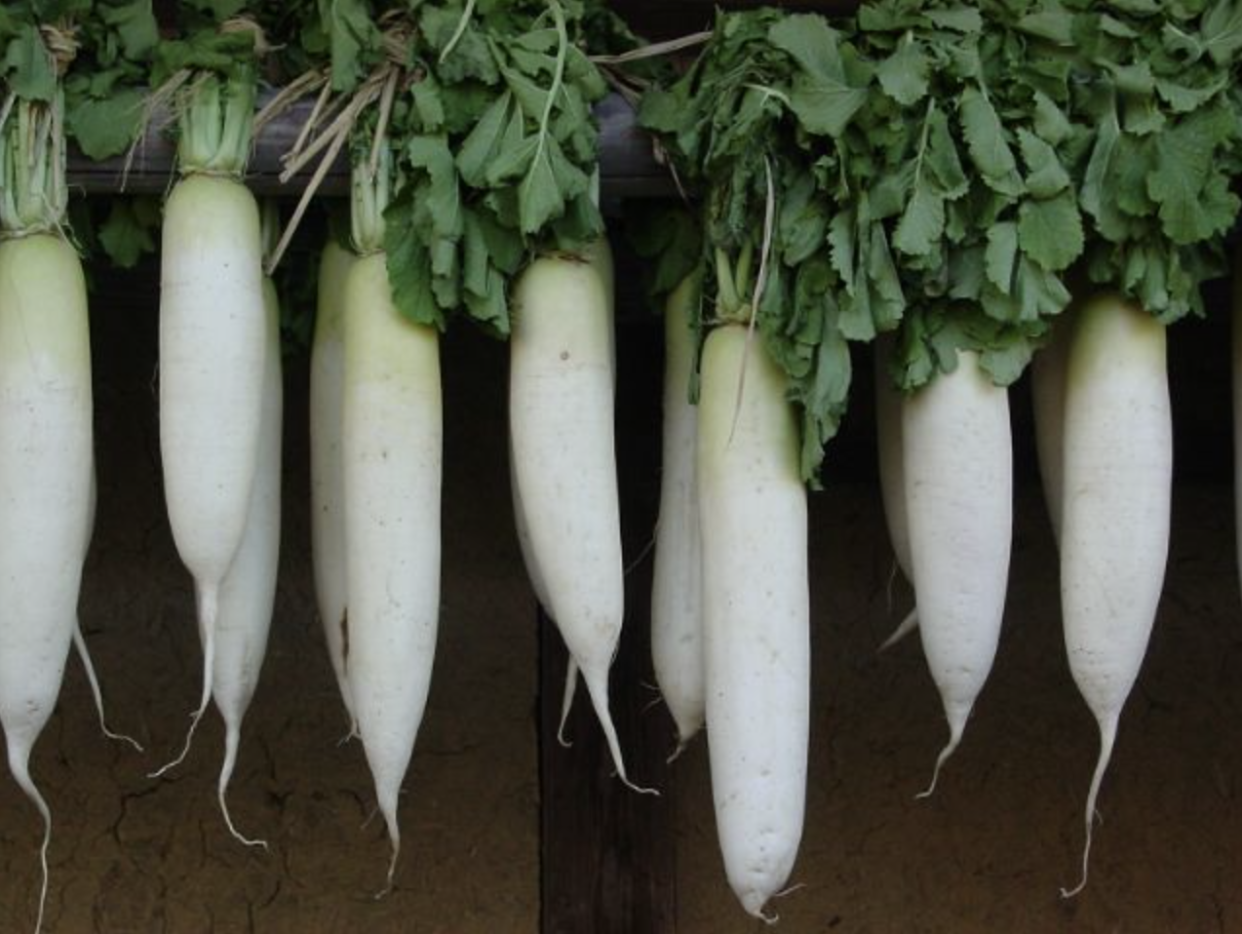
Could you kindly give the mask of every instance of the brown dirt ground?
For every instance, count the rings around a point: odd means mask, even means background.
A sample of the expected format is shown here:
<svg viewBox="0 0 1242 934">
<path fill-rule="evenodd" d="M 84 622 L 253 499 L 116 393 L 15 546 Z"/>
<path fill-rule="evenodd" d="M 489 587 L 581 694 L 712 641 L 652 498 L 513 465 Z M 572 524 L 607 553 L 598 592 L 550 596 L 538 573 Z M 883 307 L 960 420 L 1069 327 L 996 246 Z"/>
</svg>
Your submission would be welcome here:
<svg viewBox="0 0 1242 934">
<path fill-rule="evenodd" d="M 477 338 L 449 343 L 444 605 L 432 695 L 409 777 L 402 818 L 407 844 L 392 897 L 376 903 L 368 896 L 382 881 L 388 851 L 378 822 L 362 827 L 372 806 L 369 777 L 358 744 L 336 745 L 345 725 L 314 614 L 309 568 L 304 397 L 292 391 L 286 457 L 286 522 L 281 584 L 269 655 L 246 728 L 231 800 L 240 827 L 271 840 L 271 853 L 245 851 L 228 836 L 213 799 L 222 733 L 215 715 L 207 718 L 189 760 L 167 781 L 143 777 L 176 749 L 198 692 L 200 654 L 192 622 L 191 585 L 171 546 L 156 471 L 150 270 L 145 291 L 113 293 L 96 322 L 100 519 L 84 585 L 82 614 L 115 725 L 135 732 L 149 748 L 143 757 L 99 737 L 80 667 L 71 660 L 60 705 L 35 753 L 33 768 L 55 811 L 48 934 L 259 932 L 535 932 L 539 914 L 535 626 L 511 527 L 503 444 L 503 353 Z M 1242 770 L 1242 645 L 1230 491 L 1225 486 L 1179 484 L 1169 579 L 1150 655 L 1128 708 L 1101 807 L 1091 886 L 1076 902 L 1062 902 L 1056 889 L 1074 879 L 1082 834 L 1081 809 L 1096 750 L 1094 726 L 1069 677 L 1059 631 L 1054 553 L 1036 488 L 1021 488 L 1009 607 L 999 658 L 966 736 L 932 800 L 914 802 L 945 734 L 939 704 L 915 637 L 884 658 L 873 649 L 909 603 L 909 589 L 898 583 L 891 612 L 883 596 L 890 560 L 873 483 L 839 483 L 812 498 L 814 717 L 806 830 L 793 882 L 802 886 L 777 903 L 785 932 L 1242 932 L 1242 810 L 1237 806 Z M 726 887 L 716 849 L 704 743 L 700 739 L 675 766 L 678 928 L 684 934 L 756 932 Z M 9 780 L 0 780 L 0 932 L 32 929 L 37 885 L 38 818 Z M 303 386 L 306 364 L 292 364 L 288 385 Z"/>
</svg>

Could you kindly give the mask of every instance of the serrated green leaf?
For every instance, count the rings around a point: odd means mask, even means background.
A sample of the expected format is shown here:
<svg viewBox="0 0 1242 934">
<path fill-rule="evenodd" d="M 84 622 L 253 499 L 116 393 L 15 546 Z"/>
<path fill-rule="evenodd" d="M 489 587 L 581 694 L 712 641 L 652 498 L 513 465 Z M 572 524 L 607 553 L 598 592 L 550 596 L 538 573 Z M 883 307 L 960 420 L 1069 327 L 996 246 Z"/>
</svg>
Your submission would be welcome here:
<svg viewBox="0 0 1242 934">
<path fill-rule="evenodd" d="M 1164 77 L 1156 78 L 1156 91 L 1174 113 L 1188 113 L 1203 107 L 1229 84 L 1229 78 L 1225 75 L 1220 75 L 1206 86 L 1197 88 L 1185 86 Z"/>
<path fill-rule="evenodd" d="M 1054 271 L 1038 266 L 1025 256 L 1019 259 L 1017 278 L 1015 284 L 1015 294 L 1018 300 L 1020 320 L 1030 323 L 1038 322 L 1060 313 L 1070 301 L 1071 296 L 1061 277 Z"/>
<path fill-rule="evenodd" d="M 1035 92 L 1034 130 L 1042 139 L 1055 146 L 1068 138 L 1072 132 L 1072 125 L 1069 118 L 1061 108 L 1046 95 L 1041 92 Z"/>
<path fill-rule="evenodd" d="M 927 256 L 943 232 L 945 223 L 944 200 L 926 185 L 918 185 L 910 199 L 894 233 L 893 246 L 899 251 L 910 256 Z"/>
<path fill-rule="evenodd" d="M 1019 241 L 1022 251 L 1046 270 L 1056 272 L 1066 269 L 1081 255 L 1084 245 L 1084 234 L 1077 201 L 1071 190 L 1047 200 L 1027 200 L 1022 203 L 1019 213 Z"/>
<path fill-rule="evenodd" d="M 501 67 L 501 72 L 506 85 L 513 94 L 523 112 L 529 120 L 538 121 L 542 118 L 547 102 L 549 91 L 514 68 Z"/>
<path fill-rule="evenodd" d="M 421 129 L 425 132 L 436 132 L 444 128 L 445 114 L 443 102 L 439 90 L 438 84 L 433 77 L 428 76 L 414 83 L 411 89 L 414 105 L 421 123 Z"/>
<path fill-rule="evenodd" d="M 1232 65 L 1239 51 L 1242 51 L 1242 3 L 1237 0 L 1217 0 L 1204 18 L 1203 23 L 1202 35 L 1205 47 L 1212 59 L 1219 65 Z"/>
<path fill-rule="evenodd" d="M 331 81 L 333 89 L 339 91 L 350 91 L 362 76 L 367 63 L 366 57 L 380 46 L 380 33 L 369 14 L 365 0 L 318 0 L 319 15 L 329 40 L 331 67 Z"/>
<path fill-rule="evenodd" d="M 1238 198 L 1227 191 L 1227 185 L 1209 184 L 1214 172 L 1213 158 L 1218 144 L 1236 132 L 1232 116 L 1220 108 L 1208 111 L 1198 111 L 1161 135 L 1155 142 L 1155 167 L 1148 179 L 1148 193 L 1159 206 L 1159 215 L 1164 233 L 1176 244 L 1188 244 L 1204 240 L 1228 230 L 1238 210 Z"/>
<path fill-rule="evenodd" d="M 156 247 L 155 232 L 158 227 L 158 208 L 152 210 L 147 203 L 153 199 L 114 198 L 108 217 L 98 229 L 98 240 L 113 263 L 121 268 L 133 268 L 145 253 L 153 253 Z"/>
<path fill-rule="evenodd" d="M 120 41 L 122 54 L 131 61 L 139 61 L 155 47 L 159 40 L 158 24 L 155 18 L 150 0 L 132 0 L 132 2 L 100 6 L 99 10 L 102 21 L 115 30 Z"/>
<path fill-rule="evenodd" d="M 432 284 L 431 260 L 427 250 L 414 229 L 414 206 L 405 201 L 396 201 L 385 212 L 384 245 L 389 282 L 394 304 L 402 316 L 413 322 L 443 329 L 445 321 L 443 312 L 436 302 Z"/>
<path fill-rule="evenodd" d="M 810 176 L 804 176 L 788 189 L 783 197 L 778 218 L 777 229 L 783 255 L 782 259 L 787 265 L 796 266 L 804 262 L 824 247 L 828 221 L 823 201 L 816 191 L 813 180 Z"/>
<path fill-rule="evenodd" d="M 941 10 L 927 10 L 924 14 L 928 20 L 940 28 L 967 34 L 972 34 L 980 32 L 983 26 L 983 20 L 977 8 L 966 6 L 960 6 Z"/>
<path fill-rule="evenodd" d="M 506 142 L 496 157 L 486 168 L 486 179 L 488 186 L 495 187 L 519 177 L 524 177 L 529 171 L 539 147 L 539 138 L 535 136 L 527 136 L 516 145 Z"/>
<path fill-rule="evenodd" d="M 795 77 L 792 91 L 789 96 L 790 104 L 803 126 L 811 133 L 839 136 L 868 99 L 866 88 L 855 86 L 848 81 L 839 43 L 839 34 L 830 28 L 824 18 L 809 14 L 794 14 L 782 18 L 769 30 L 769 42 L 785 51 L 801 65 L 802 69 Z"/>
<path fill-rule="evenodd" d="M 36 27 L 28 23 L 19 27 L 19 31 L 7 44 L 4 61 L 0 64 L 0 76 L 4 77 L 9 87 L 17 96 L 30 101 L 51 101 L 55 94 L 56 76 L 53 61 Z"/>
<path fill-rule="evenodd" d="M 984 269 L 988 280 L 1005 295 L 1009 295 L 1012 289 L 1014 272 L 1018 257 L 1018 226 L 1010 221 L 993 225 L 987 232 L 987 245 L 984 255 Z"/>
<path fill-rule="evenodd" d="M 930 62 L 919 45 L 910 36 L 901 42 L 896 50 L 877 67 L 876 75 L 885 93 L 903 106 L 911 106 L 923 98 L 929 91 L 928 77 Z"/>
<path fill-rule="evenodd" d="M 1112 184 L 1113 165 L 1121 131 L 1115 113 L 1109 113 L 1099 124 L 1093 149 L 1085 172 L 1080 195 L 1082 207 L 1095 220 L 1097 229 L 1106 240 L 1118 242 L 1124 239 L 1129 228 L 1129 223 L 1119 208 L 1117 201 L 1117 191 Z"/>
<path fill-rule="evenodd" d="M 430 182 L 420 199 L 430 216 L 432 226 L 437 236 L 454 240 L 461 236 L 463 223 L 457 171 L 447 138 L 443 136 L 420 135 L 411 137 L 406 143 L 406 160 L 411 167 L 424 169 L 428 174 Z"/>
<path fill-rule="evenodd" d="M 1105 59 L 1101 64 L 1106 68 L 1112 77 L 1115 86 L 1122 94 L 1145 96 L 1154 93 L 1156 86 L 1149 62 L 1141 61 L 1126 65 L 1122 65 Z"/>
<path fill-rule="evenodd" d="M 1017 28 L 1024 32 L 1050 41 L 1059 45 L 1068 45 L 1072 44 L 1071 20 L 1064 12 L 1050 9 L 1027 14 L 1018 20 Z"/>
<path fill-rule="evenodd" d="M 1000 194 L 1015 196 L 1022 194 L 1024 185 L 1018 175 L 1015 157 L 1005 138 L 1004 128 L 990 100 L 976 87 L 968 87 L 962 93 L 959 108 L 962 129 L 972 161 L 989 187 Z"/>
<path fill-rule="evenodd" d="M 491 164 L 499 151 L 513 96 L 507 91 L 493 102 L 459 147 L 457 158 L 457 167 L 466 183 L 474 187 L 483 187 Z"/>
<path fill-rule="evenodd" d="M 1071 183 L 1069 174 L 1061 163 L 1054 149 L 1044 140 L 1027 130 L 1019 129 L 1019 142 L 1024 162 L 1027 168 L 1026 185 L 1030 194 L 1037 199 L 1047 199 L 1059 194 L 1069 188 Z"/>
<path fill-rule="evenodd" d="M 544 146 L 537 148 L 530 166 L 519 187 L 519 205 L 521 229 L 524 234 L 533 234 L 564 210 L 565 200 L 552 165 L 551 148 L 557 145 L 554 139 L 548 138 Z"/>
<path fill-rule="evenodd" d="M 82 98 L 71 101 L 66 108 L 66 129 L 86 156 L 94 160 L 100 160 L 121 154 L 132 144 L 140 128 L 145 97 L 143 92 L 135 88 L 118 90 L 112 97 L 102 100 Z"/>
<path fill-rule="evenodd" d="M 933 176 L 939 188 L 940 195 L 947 200 L 953 201 L 965 196 L 969 189 L 969 182 L 960 160 L 956 145 L 949 127 L 948 119 L 943 110 L 938 108 L 929 116 L 928 145 L 924 162 L 926 170 Z"/>
</svg>

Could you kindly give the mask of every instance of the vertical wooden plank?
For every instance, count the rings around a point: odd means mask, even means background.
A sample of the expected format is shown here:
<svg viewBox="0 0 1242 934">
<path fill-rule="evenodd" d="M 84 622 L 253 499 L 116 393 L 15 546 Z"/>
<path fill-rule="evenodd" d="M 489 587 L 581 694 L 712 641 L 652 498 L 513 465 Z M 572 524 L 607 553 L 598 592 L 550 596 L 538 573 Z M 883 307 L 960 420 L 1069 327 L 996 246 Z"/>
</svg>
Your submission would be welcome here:
<svg viewBox="0 0 1242 934">
<path fill-rule="evenodd" d="M 615 778 L 608 751 L 585 691 L 581 687 L 565 732 L 572 746 L 562 748 L 556 737 L 568 654 L 553 623 L 540 612 L 540 702 L 541 864 L 542 934 L 673 934 L 675 927 L 675 860 L 672 828 L 673 792 L 664 760 L 669 739 L 665 718 L 644 711 L 652 697 L 642 685 L 650 683 L 645 620 L 626 619 L 632 637 L 625 637 L 613 668 L 612 711 L 630 774 L 635 782 L 659 788 L 660 797 L 635 793 Z M 632 586 L 627 586 L 627 597 L 637 597 Z"/>
<path fill-rule="evenodd" d="M 633 258 L 616 242 L 618 273 L 618 391 L 617 434 L 623 537 L 627 560 L 634 563 L 626 577 L 626 616 L 621 643 L 611 676 L 611 708 L 629 775 L 638 784 L 658 788 L 660 797 L 635 793 L 615 778 L 606 744 L 582 684 L 565 733 L 573 747 L 563 748 L 556 740 L 568 656 L 555 626 L 540 613 L 540 680 L 541 884 L 543 934 L 673 934 L 675 927 L 674 789 L 666 759 L 675 744 L 669 715 L 655 703 L 650 657 L 649 626 L 651 555 L 641 558 L 653 532 L 658 493 L 661 362 L 659 318 L 644 311 Z"/>
</svg>

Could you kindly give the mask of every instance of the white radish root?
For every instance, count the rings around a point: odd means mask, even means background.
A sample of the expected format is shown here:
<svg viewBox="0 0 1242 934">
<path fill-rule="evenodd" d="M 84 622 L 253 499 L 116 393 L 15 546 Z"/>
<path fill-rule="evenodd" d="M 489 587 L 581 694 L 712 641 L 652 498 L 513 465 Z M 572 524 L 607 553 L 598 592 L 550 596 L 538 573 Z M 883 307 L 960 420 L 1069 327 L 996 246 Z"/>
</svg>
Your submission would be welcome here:
<svg viewBox="0 0 1242 934">
<path fill-rule="evenodd" d="M 236 829 L 225 797 L 236 764 L 242 721 L 253 697 L 266 649 L 276 590 L 281 521 L 280 498 L 283 391 L 280 354 L 279 309 L 274 286 L 270 279 L 263 282 L 267 307 L 266 360 L 258 463 L 252 491 L 249 519 L 235 559 L 221 587 L 212 696 L 225 724 L 225 752 L 217 787 L 218 803 L 230 833 L 243 845 L 267 847 L 266 841 L 246 837 Z"/>
<path fill-rule="evenodd" d="M 1121 712 L 1139 672 L 1155 618 L 1167 562 L 1171 508 L 1172 434 L 1164 326 L 1132 303 L 1109 293 L 1084 301 L 1074 328 L 1066 375 L 1061 558 L 1061 591 L 1066 646 L 1072 675 L 1099 728 L 1100 750 L 1085 807 L 1085 839 L 1079 883 L 1061 892 L 1068 899 L 1086 886 L 1097 798 L 1111 756 Z"/>
<path fill-rule="evenodd" d="M 702 358 L 697 463 L 701 532 L 706 704 L 712 790 L 721 849 L 730 885 L 749 915 L 767 920 L 763 906 L 785 886 L 795 861 L 803 830 L 810 718 L 810 624 L 806 494 L 799 470 L 799 440 L 796 420 L 785 396 L 786 380 L 757 339 L 749 348 L 746 327 L 734 324 L 716 328 L 707 338 Z M 737 389 L 745 366 L 746 378 L 740 402 Z"/>
<path fill-rule="evenodd" d="M 951 736 L 937 758 L 931 781 L 920 797 L 933 793 L 942 767 L 960 743 L 966 722 L 991 669 L 1000 634 L 1008 577 L 1012 535 L 1012 448 L 1007 390 L 994 385 L 979 366 L 975 353 L 959 350 L 957 366 L 903 401 L 904 476 L 907 514 L 920 634 L 929 667 L 942 700 Z"/>
</svg>

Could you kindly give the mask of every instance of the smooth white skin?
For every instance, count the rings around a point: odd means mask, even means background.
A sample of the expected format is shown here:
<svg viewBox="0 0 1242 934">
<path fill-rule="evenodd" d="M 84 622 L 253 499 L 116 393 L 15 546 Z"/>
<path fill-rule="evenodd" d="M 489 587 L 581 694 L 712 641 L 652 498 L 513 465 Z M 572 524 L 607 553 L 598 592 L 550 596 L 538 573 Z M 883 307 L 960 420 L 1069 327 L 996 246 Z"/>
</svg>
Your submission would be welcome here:
<svg viewBox="0 0 1242 934">
<path fill-rule="evenodd" d="M 665 308 L 665 362 L 663 400 L 662 476 L 653 568 L 651 620 L 651 649 L 655 679 L 679 732 L 676 755 L 704 724 L 705 710 L 702 633 L 701 551 L 695 453 L 697 444 L 698 412 L 688 397 L 695 352 L 692 324 L 700 297 L 699 276 L 688 277 L 669 295 Z"/>
<path fill-rule="evenodd" d="M 341 454 L 344 354 L 342 327 L 345 280 L 355 258 L 351 252 L 330 239 L 323 249 L 319 274 L 316 324 L 311 356 L 309 401 L 312 511 L 311 516 L 312 554 L 316 601 L 332 666 L 350 722 L 349 736 L 357 735 L 357 726 L 346 672 L 345 653 L 348 627 L 343 472 Z"/>
<path fill-rule="evenodd" d="M 1055 542 L 1060 545 L 1062 520 L 1065 401 L 1065 385 L 1071 335 L 1073 322 L 1066 314 L 1055 328 L 1050 343 L 1035 354 L 1032 361 L 1032 397 L 1038 459 L 1041 481 Z"/>
<path fill-rule="evenodd" d="M 532 586 L 540 605 L 546 612 L 550 612 L 550 601 L 530 538 L 525 511 L 513 471 L 512 446 L 510 442 L 510 481 L 515 513 L 515 526 L 521 554 Z M 599 238 L 590 244 L 584 254 L 584 258 L 600 277 L 608 302 L 610 357 L 614 389 L 616 376 L 614 275 L 611 247 L 606 238 Z M 571 703 L 576 676 L 576 666 L 571 660 L 567 681 L 564 707 L 558 737 L 562 732 Z"/>
<path fill-rule="evenodd" d="M 1013 482 L 1011 430 L 1007 389 L 995 386 L 979 366 L 975 353 L 959 350 L 956 370 L 938 374 L 931 383 L 903 400 L 904 483 L 920 635 L 929 667 L 941 697 L 951 735 L 938 757 L 931 782 L 921 796 L 932 794 L 941 768 L 959 744 L 967 719 L 992 667 L 1001 628 L 1011 553 Z"/>
<path fill-rule="evenodd" d="M 702 579 L 706 704 L 711 779 L 719 839 L 729 882 L 748 914 L 761 918 L 764 904 L 784 887 L 794 864 L 803 828 L 810 712 L 810 662 L 806 492 L 800 477 L 798 430 L 785 393 L 786 381 L 756 338 L 748 347 L 745 327 L 727 324 L 707 337 L 701 365 L 697 467 L 702 543 Z M 739 407 L 738 388 L 744 364 L 747 371 Z"/>
<path fill-rule="evenodd" d="M 434 329 L 404 320 L 392 303 L 383 253 L 359 258 L 348 275 L 345 296 L 345 371 L 342 445 L 350 612 L 347 672 L 358 728 L 392 845 L 387 881 L 390 890 L 401 845 L 397 817 L 398 797 L 425 708 L 433 666 L 440 603 L 442 450 L 443 424 L 438 338 Z"/>
<path fill-rule="evenodd" d="M 874 347 L 874 375 L 877 430 L 877 455 L 884 515 L 897 566 L 908 581 L 913 581 L 913 565 L 911 560 L 904 482 L 902 427 L 902 396 L 894 386 L 888 371 L 888 364 L 893 352 L 893 336 L 888 334 L 877 335 Z M 917 607 L 913 607 L 880 647 L 881 652 L 897 643 L 917 627 Z M 891 577 L 889 594 L 891 610 Z"/>
<path fill-rule="evenodd" d="M 609 356 L 615 393 L 616 378 L 615 285 L 615 274 L 612 252 L 607 236 L 592 240 L 583 250 L 582 257 L 600 277 L 607 301 Z M 521 501 L 520 492 L 512 474 L 512 447 L 510 443 L 510 470 L 515 512 L 515 519 L 520 548 L 534 590 L 541 606 L 548 613 L 550 604 L 537 560 L 530 542 L 526 518 Z M 578 666 L 571 656 L 567 667 L 557 739 L 562 746 L 568 747 L 572 745 L 565 737 L 565 727 L 572 709 L 578 677 Z"/>
<path fill-rule="evenodd" d="M 83 531 L 89 524 L 93 460 L 91 367 L 86 289 L 80 262 L 71 245 L 47 234 L 0 242 L 0 722 L 4 729 L 10 772 L 44 819 L 44 835 L 40 853 L 42 876 L 36 932 L 42 926 L 48 886 L 47 852 L 51 833 L 50 809 L 29 775 L 29 755 L 56 702 L 76 624 L 83 557 Z"/>
<path fill-rule="evenodd" d="M 624 609 L 622 556 L 614 438 L 613 330 L 609 302 L 601 277 L 591 264 L 573 257 L 548 257 L 535 260 L 520 277 L 513 294 L 513 324 L 510 342 L 510 438 L 513 478 L 525 517 L 531 551 L 547 597 L 549 611 L 564 639 L 572 659 L 565 696 L 568 701 L 576 667 L 583 677 L 620 778 L 629 783 L 608 705 L 608 673 L 619 641 Z"/>
<path fill-rule="evenodd" d="M 245 845 L 266 847 L 265 841 L 246 838 L 236 830 L 227 805 L 226 793 L 236 762 L 242 721 L 253 696 L 265 654 L 275 598 L 279 554 L 283 388 L 281 371 L 278 300 L 273 282 L 265 278 L 264 289 L 268 320 L 265 344 L 266 360 L 258 462 L 247 525 L 235 559 L 221 586 L 212 695 L 225 724 L 225 754 L 218 782 L 218 801 L 227 826 L 233 836 Z"/>
<path fill-rule="evenodd" d="M 1073 334 L 1066 379 L 1061 567 L 1061 594 L 1066 644 L 1072 675 L 1099 726 L 1101 746 L 1085 809 L 1086 838 L 1080 883 L 1062 896 L 1076 895 L 1086 884 L 1096 798 L 1113 749 L 1120 714 L 1143 661 L 1162 589 L 1168 553 L 1172 475 L 1172 432 L 1164 326 L 1132 303 L 1106 293 L 1083 303 Z"/>
<path fill-rule="evenodd" d="M 180 755 L 154 774 L 162 773 L 183 760 L 211 695 L 220 586 L 240 545 L 250 510 L 251 489 L 256 469 L 264 382 L 266 317 L 263 304 L 259 213 L 253 195 L 239 182 L 221 177 L 193 176 L 178 182 L 166 202 L 163 227 L 159 339 L 160 442 L 167 508 L 176 549 L 195 580 L 200 638 L 204 649 L 203 689 Z"/>
</svg>

